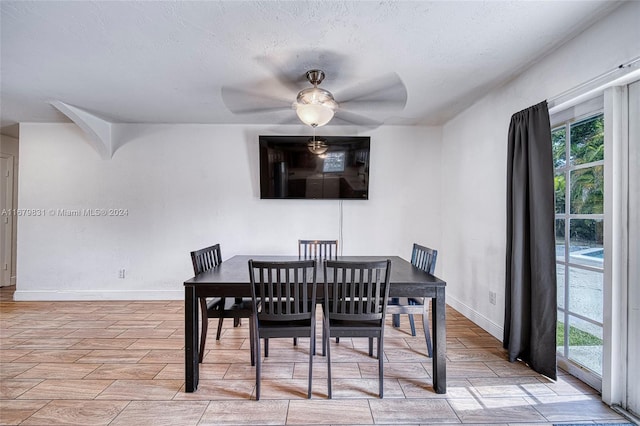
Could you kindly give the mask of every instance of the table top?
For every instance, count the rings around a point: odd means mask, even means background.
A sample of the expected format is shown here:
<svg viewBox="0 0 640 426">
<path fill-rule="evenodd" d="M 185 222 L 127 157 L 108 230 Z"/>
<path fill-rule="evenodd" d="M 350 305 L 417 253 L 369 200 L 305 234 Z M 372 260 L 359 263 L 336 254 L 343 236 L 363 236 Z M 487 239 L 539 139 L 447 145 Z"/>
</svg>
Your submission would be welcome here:
<svg viewBox="0 0 640 426">
<path fill-rule="evenodd" d="M 184 286 L 191 285 L 226 284 L 249 284 L 249 277 L 248 263 L 249 259 L 268 261 L 288 261 L 301 260 L 298 256 L 250 255 L 236 255 L 224 261 L 217 267 L 204 272 L 184 282 Z M 445 287 L 446 283 L 435 276 L 427 273 L 414 266 L 408 261 L 396 256 L 340 256 L 335 260 L 354 261 L 375 261 L 391 259 L 391 270 L 390 283 L 392 287 L 401 285 L 405 287 Z M 324 279 L 322 262 L 318 262 L 317 269 L 317 282 L 322 283 Z"/>
</svg>

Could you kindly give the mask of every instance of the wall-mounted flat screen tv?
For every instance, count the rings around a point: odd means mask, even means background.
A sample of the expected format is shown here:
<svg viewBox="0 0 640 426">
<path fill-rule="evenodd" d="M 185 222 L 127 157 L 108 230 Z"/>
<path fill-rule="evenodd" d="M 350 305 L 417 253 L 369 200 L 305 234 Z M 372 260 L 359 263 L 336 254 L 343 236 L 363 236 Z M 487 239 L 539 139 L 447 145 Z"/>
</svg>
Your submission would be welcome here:
<svg viewBox="0 0 640 426">
<path fill-rule="evenodd" d="M 368 200 L 370 137 L 336 136 L 313 137 L 307 136 L 259 136 L 260 162 L 260 190 L 262 199 L 357 199 Z"/>
</svg>

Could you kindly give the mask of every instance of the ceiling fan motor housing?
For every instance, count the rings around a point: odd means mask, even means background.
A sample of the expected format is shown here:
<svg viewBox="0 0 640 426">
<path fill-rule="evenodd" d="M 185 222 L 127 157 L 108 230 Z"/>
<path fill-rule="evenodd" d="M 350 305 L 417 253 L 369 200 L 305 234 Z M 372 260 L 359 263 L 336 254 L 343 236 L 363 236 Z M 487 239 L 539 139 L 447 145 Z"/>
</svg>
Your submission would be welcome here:
<svg viewBox="0 0 640 426">
<path fill-rule="evenodd" d="M 323 71 L 318 69 L 314 69 L 306 72 L 306 77 L 309 82 L 315 86 L 319 85 L 324 79 L 325 75 Z"/>
</svg>

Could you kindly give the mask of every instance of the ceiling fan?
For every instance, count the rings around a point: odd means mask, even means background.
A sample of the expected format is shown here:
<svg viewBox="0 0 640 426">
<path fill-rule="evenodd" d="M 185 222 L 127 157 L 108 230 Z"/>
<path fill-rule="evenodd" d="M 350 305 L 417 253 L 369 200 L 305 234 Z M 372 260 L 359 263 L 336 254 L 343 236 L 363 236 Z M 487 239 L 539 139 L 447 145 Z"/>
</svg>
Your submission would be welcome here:
<svg viewBox="0 0 640 426">
<path fill-rule="evenodd" d="M 325 72 L 319 69 L 311 69 L 305 73 L 305 78 L 312 86 L 300 90 L 294 98 L 293 92 L 289 100 L 275 97 L 252 91 L 227 87 L 222 87 L 222 99 L 229 110 L 236 114 L 253 114 L 287 110 L 294 110 L 302 123 L 314 128 L 326 125 L 330 122 L 334 124 L 353 124 L 361 126 L 376 127 L 382 123 L 361 113 L 369 111 L 374 113 L 380 110 L 402 110 L 406 104 L 407 98 L 406 87 L 398 75 L 394 73 L 360 84 L 343 91 L 336 97 L 328 90 L 318 87 L 325 78 Z M 290 88 L 299 87 L 298 81 L 290 81 L 286 80 L 285 85 Z M 279 76 L 281 81 L 287 77 Z"/>
</svg>

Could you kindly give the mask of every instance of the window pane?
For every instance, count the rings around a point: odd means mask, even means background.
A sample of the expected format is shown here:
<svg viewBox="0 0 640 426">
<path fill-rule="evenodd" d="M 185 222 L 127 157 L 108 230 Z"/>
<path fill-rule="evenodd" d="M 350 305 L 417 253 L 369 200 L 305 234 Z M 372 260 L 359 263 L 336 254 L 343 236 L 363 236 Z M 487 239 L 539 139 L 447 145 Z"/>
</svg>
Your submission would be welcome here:
<svg viewBox="0 0 640 426">
<path fill-rule="evenodd" d="M 604 254 L 603 243 L 603 220 L 599 219 L 570 219 L 570 262 L 573 263 L 601 268 L 603 267 Z"/>
<path fill-rule="evenodd" d="M 566 164 L 566 127 L 562 126 L 553 130 L 551 134 L 552 138 L 553 156 L 554 164 L 554 168 L 564 167 Z"/>
<path fill-rule="evenodd" d="M 565 266 L 560 264 L 556 264 L 557 284 L 557 304 L 558 308 L 564 308 L 565 294 Z M 562 318 L 560 315 L 558 318 Z"/>
<path fill-rule="evenodd" d="M 586 318 L 602 323 L 603 317 L 603 273 L 570 267 L 569 272 L 569 312 L 578 314 Z"/>
<path fill-rule="evenodd" d="M 573 214 L 603 214 L 604 174 L 604 167 L 600 165 L 596 166 L 572 171 L 570 178 L 571 183 L 570 200 L 570 212 Z"/>
<path fill-rule="evenodd" d="M 564 316 L 564 312 L 559 310 L 557 313 L 558 323 L 557 321 L 556 337 L 556 341 L 557 353 L 562 356 L 566 356 L 564 349 L 564 339 L 565 331 Z"/>
<path fill-rule="evenodd" d="M 571 126 L 571 164 L 583 164 L 604 159 L 604 125 L 603 114 L 576 123 Z"/>
<path fill-rule="evenodd" d="M 565 172 L 560 172 L 562 173 L 557 173 L 554 177 L 555 203 L 555 213 L 565 213 L 565 202 L 566 198 L 565 194 L 566 184 Z"/>
<path fill-rule="evenodd" d="M 565 219 L 556 219 L 555 224 L 556 253 L 556 259 L 559 261 L 565 261 Z"/>
<path fill-rule="evenodd" d="M 569 331 L 569 351 L 568 358 L 589 369 L 600 375 L 602 374 L 602 327 L 586 322 L 575 317 L 569 316 L 569 326 L 567 327 Z"/>
</svg>

